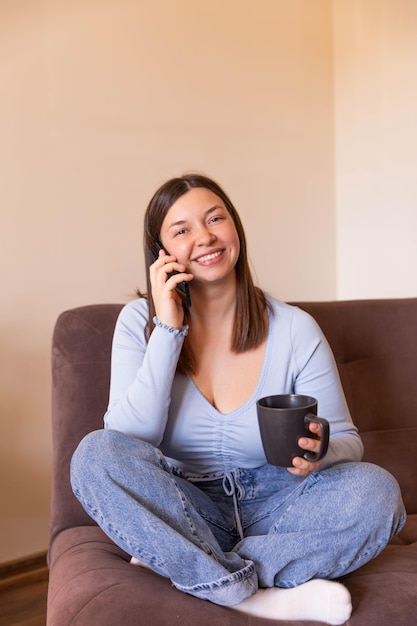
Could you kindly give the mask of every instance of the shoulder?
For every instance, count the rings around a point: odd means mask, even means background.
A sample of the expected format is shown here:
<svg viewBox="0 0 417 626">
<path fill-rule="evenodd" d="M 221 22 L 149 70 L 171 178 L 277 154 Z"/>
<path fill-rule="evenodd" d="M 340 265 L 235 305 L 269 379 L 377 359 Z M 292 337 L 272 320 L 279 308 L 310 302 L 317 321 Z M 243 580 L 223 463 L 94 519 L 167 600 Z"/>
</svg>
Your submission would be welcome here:
<svg viewBox="0 0 417 626">
<path fill-rule="evenodd" d="M 137 334 L 142 333 L 148 322 L 148 304 L 146 298 L 137 298 L 124 306 L 121 310 L 118 317 L 116 325 L 116 332 L 130 332 L 133 334 Z"/>
<path fill-rule="evenodd" d="M 287 319 L 290 320 L 299 320 L 314 321 L 310 314 L 301 309 L 297 306 L 284 302 L 270 296 L 267 296 L 267 302 L 270 309 L 274 317 L 283 320 Z"/>
<path fill-rule="evenodd" d="M 276 299 L 270 296 L 267 296 L 267 301 L 271 312 L 270 319 L 271 324 L 282 328 L 286 326 L 291 332 L 303 333 L 318 332 L 320 335 L 320 330 L 315 320 L 310 314 L 296 306 Z"/>
<path fill-rule="evenodd" d="M 119 318 L 126 319 L 135 318 L 139 316 L 147 319 L 148 315 L 148 302 L 146 298 L 142 297 L 133 300 L 125 305 L 122 309 L 120 313 Z"/>
</svg>

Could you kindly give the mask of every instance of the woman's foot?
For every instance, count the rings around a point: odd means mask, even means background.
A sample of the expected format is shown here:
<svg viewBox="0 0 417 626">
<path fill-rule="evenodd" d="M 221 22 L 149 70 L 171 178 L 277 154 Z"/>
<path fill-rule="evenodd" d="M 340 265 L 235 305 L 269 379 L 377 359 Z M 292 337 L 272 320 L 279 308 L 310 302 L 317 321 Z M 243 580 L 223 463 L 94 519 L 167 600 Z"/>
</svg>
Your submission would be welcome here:
<svg viewBox="0 0 417 626">
<path fill-rule="evenodd" d="M 351 598 L 348 590 L 342 584 L 331 581 L 319 579 L 315 579 L 296 587 L 287 589 L 274 587 L 276 588 L 259 589 L 256 594 L 251 596 L 232 608 L 249 614 L 265 618 L 280 620 L 308 620 L 325 622 L 334 626 L 344 624 L 350 617 L 352 610 Z"/>
<path fill-rule="evenodd" d="M 151 569 L 150 567 L 135 557 L 132 556 L 130 562 L 132 565 L 141 567 L 149 569 Z"/>
</svg>

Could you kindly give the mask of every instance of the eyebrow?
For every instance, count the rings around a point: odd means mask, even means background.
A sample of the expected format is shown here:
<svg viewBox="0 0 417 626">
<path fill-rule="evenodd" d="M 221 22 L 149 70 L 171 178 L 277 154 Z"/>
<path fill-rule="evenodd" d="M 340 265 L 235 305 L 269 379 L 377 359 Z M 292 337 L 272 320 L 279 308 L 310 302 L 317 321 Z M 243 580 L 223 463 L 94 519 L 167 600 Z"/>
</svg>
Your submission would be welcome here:
<svg viewBox="0 0 417 626">
<path fill-rule="evenodd" d="M 187 220 L 178 220 L 168 226 L 168 230 L 182 226 L 187 223 Z M 219 209 L 223 209 L 226 208 L 220 205 L 215 205 L 210 208 L 204 213 L 204 217 L 206 217 L 212 213 Z"/>
</svg>

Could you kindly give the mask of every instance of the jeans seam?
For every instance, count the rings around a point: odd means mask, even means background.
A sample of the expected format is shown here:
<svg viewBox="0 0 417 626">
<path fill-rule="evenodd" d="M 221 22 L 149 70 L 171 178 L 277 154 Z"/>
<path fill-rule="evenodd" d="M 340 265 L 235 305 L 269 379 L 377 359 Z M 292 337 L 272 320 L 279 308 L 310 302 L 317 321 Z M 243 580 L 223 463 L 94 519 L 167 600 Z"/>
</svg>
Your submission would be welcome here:
<svg viewBox="0 0 417 626">
<path fill-rule="evenodd" d="M 123 550 L 125 545 L 131 547 L 131 555 L 138 554 L 146 559 L 151 563 L 155 565 L 156 568 L 164 570 L 165 568 L 165 564 L 159 560 L 156 559 L 154 555 L 144 552 L 142 548 L 141 548 L 131 541 L 124 535 L 119 532 L 111 523 L 105 522 L 103 515 L 86 500 L 80 500 L 90 513 L 92 518 L 98 522 L 101 529 L 107 529 L 108 536 L 113 537 L 117 537 L 123 544 Z M 80 495 L 79 490 L 74 489 L 74 493 L 79 499 Z"/>
<path fill-rule="evenodd" d="M 201 538 L 198 534 L 195 526 L 192 520 L 192 518 L 186 505 L 187 499 L 184 493 L 172 474 L 171 475 L 172 479 L 175 486 L 178 492 L 181 502 L 184 514 L 186 519 L 188 523 L 189 529 L 192 535 L 198 542 L 199 547 L 207 554 L 218 562 L 219 562 L 219 559 L 209 544 Z"/>
</svg>

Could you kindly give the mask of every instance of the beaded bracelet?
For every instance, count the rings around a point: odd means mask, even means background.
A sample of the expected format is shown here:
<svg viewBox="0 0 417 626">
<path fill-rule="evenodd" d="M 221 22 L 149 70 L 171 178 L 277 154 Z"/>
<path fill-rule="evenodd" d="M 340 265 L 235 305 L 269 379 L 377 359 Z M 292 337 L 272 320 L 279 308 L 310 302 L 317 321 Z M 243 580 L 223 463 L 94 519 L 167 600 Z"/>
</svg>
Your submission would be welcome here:
<svg viewBox="0 0 417 626">
<path fill-rule="evenodd" d="M 153 323 L 157 326 L 164 329 L 173 334 L 180 337 L 184 336 L 185 337 L 188 333 L 189 326 L 187 325 L 182 326 L 180 329 L 174 328 L 161 322 L 155 315 L 153 318 Z"/>
</svg>

